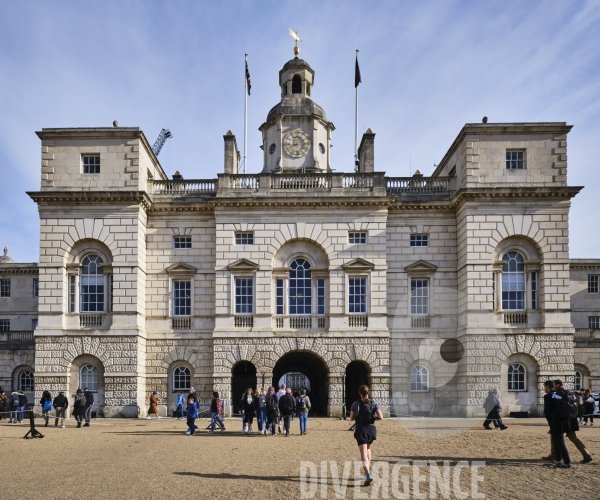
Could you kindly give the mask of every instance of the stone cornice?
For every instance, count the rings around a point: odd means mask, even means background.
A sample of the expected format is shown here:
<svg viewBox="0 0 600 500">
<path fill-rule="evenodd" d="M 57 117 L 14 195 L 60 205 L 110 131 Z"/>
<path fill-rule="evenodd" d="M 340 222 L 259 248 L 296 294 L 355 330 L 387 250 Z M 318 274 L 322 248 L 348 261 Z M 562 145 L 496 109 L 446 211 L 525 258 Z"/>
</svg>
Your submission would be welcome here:
<svg viewBox="0 0 600 500">
<path fill-rule="evenodd" d="M 600 259 L 570 259 L 570 269 L 600 269 Z"/>
<path fill-rule="evenodd" d="M 151 200 L 145 191 L 116 191 L 58 191 L 26 192 L 34 201 L 40 205 L 56 205 L 75 204 L 79 205 L 86 204 L 136 204 L 141 206 L 147 212 L 151 206 Z"/>
<path fill-rule="evenodd" d="M 0 264 L 0 275 L 7 275 L 30 274 L 39 274 L 39 269 L 37 263 L 12 263 L 8 264 Z"/>
<path fill-rule="evenodd" d="M 287 198 L 283 197 L 279 198 L 272 197 L 245 199 L 236 198 L 224 199 L 213 199 L 207 202 L 217 208 L 233 208 L 254 207 L 277 208 L 293 208 L 308 207 L 312 208 L 325 207 L 348 207 L 352 206 L 361 207 L 371 207 L 388 208 L 395 198 L 391 197 L 365 197 L 347 198 L 337 197 L 316 197 L 312 198 Z"/>
<path fill-rule="evenodd" d="M 456 208 L 468 201 L 478 200 L 476 201 L 491 199 L 500 200 L 504 199 L 508 200 L 519 199 L 543 199 L 547 198 L 570 199 L 577 195 L 583 188 L 579 186 L 553 186 L 549 187 L 524 187 L 512 188 L 508 187 L 472 188 L 464 188 L 459 190 L 451 201 L 452 208 Z"/>
</svg>

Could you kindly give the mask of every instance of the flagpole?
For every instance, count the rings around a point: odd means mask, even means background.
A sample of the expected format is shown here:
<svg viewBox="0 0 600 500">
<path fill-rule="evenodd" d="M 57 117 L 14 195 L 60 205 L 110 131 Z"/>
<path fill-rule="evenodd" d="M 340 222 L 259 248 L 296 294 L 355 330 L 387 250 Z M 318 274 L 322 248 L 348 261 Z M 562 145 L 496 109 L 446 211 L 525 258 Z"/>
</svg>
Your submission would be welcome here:
<svg viewBox="0 0 600 500">
<path fill-rule="evenodd" d="M 246 73 L 248 54 L 246 52 L 245 57 L 245 71 L 244 75 L 245 87 L 244 96 L 245 94 L 244 115 L 244 144 L 243 167 L 243 173 L 246 174 L 247 152 L 247 113 L 248 91 L 248 79 Z"/>
<path fill-rule="evenodd" d="M 358 85 L 355 85 L 355 171 L 358 171 Z M 359 51 L 357 48 L 356 53 L 356 60 L 358 64 L 358 55 Z"/>
</svg>

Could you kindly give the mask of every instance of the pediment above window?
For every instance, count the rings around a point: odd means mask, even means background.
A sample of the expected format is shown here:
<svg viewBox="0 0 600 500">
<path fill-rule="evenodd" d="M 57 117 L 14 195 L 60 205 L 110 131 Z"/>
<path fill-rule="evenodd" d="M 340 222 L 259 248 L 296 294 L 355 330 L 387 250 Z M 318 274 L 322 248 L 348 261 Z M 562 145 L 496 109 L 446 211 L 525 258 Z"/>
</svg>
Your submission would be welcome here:
<svg viewBox="0 0 600 500">
<path fill-rule="evenodd" d="M 375 265 L 370 262 L 360 258 L 356 258 L 342 265 L 342 268 L 346 271 L 369 271 L 374 269 Z"/>
<path fill-rule="evenodd" d="M 429 275 L 433 274 L 437 269 L 439 267 L 431 263 L 423 260 L 419 260 L 405 267 L 404 270 L 410 275 Z"/>
<path fill-rule="evenodd" d="M 259 264 L 256 263 L 244 258 L 242 258 L 228 265 L 227 268 L 232 271 L 255 271 L 259 269 Z"/>
<path fill-rule="evenodd" d="M 177 276 L 190 276 L 197 273 L 198 269 L 195 267 L 185 263 L 181 262 L 169 266 L 164 271 L 170 275 Z"/>
</svg>

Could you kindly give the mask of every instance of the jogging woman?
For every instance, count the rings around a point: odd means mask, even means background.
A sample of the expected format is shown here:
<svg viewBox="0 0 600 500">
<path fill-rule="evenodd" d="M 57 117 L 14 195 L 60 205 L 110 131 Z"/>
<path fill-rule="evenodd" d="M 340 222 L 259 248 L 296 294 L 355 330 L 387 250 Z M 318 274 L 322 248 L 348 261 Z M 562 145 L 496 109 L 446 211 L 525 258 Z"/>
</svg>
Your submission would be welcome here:
<svg viewBox="0 0 600 500">
<path fill-rule="evenodd" d="M 371 452 L 371 446 L 376 437 L 376 428 L 374 424 L 374 420 L 381 420 L 383 416 L 377 402 L 369 399 L 369 388 L 365 385 L 361 385 L 358 390 L 360 399 L 354 402 L 351 408 L 350 415 L 350 420 L 356 422 L 356 426 L 354 436 L 358 445 L 365 474 L 365 486 L 370 486 L 372 479 L 370 472 Z"/>
</svg>

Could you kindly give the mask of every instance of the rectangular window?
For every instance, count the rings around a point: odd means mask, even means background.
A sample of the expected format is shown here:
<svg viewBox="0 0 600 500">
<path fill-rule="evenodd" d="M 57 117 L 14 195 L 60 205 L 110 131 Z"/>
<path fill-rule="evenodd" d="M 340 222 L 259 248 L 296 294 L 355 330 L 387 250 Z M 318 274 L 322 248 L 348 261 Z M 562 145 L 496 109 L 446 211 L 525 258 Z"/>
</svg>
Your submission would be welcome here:
<svg viewBox="0 0 600 500">
<path fill-rule="evenodd" d="M 317 315 L 325 315 L 325 279 L 321 278 L 317 278 Z"/>
<path fill-rule="evenodd" d="M 429 279 L 411 279 L 411 315 L 429 315 Z"/>
<path fill-rule="evenodd" d="M 495 300 L 496 290 L 496 273 L 493 272 L 492 275 L 492 309 L 495 310 L 496 308 Z"/>
<path fill-rule="evenodd" d="M 114 294 L 114 275 L 111 274 L 109 277 L 109 312 L 113 312 Z"/>
<path fill-rule="evenodd" d="M 238 245 L 253 245 L 254 243 L 254 233 L 252 232 L 236 232 L 235 235 L 235 244 Z"/>
<path fill-rule="evenodd" d="M 525 310 L 525 302 L 526 298 L 525 289 L 525 272 L 502 272 L 502 309 L 506 311 L 521 311 Z"/>
<path fill-rule="evenodd" d="M 187 280 L 183 280 L 179 281 L 173 281 L 173 316 L 191 316 L 191 281 Z"/>
<path fill-rule="evenodd" d="M 84 174 L 96 174 L 100 173 L 100 155 L 82 155 L 82 159 L 83 171 Z"/>
<path fill-rule="evenodd" d="M 367 234 L 366 232 L 349 232 L 348 236 L 349 240 L 349 244 L 366 244 Z"/>
<path fill-rule="evenodd" d="M 235 278 L 235 314 L 253 314 L 253 278 Z"/>
<path fill-rule="evenodd" d="M 0 280 L 0 297 L 3 298 L 8 298 L 10 297 L 11 287 L 11 283 L 10 279 L 6 279 L 4 280 Z"/>
<path fill-rule="evenodd" d="M 38 319 L 36 318 L 37 319 L 32 319 L 32 330 L 35 330 L 37 328 L 38 324 Z"/>
<path fill-rule="evenodd" d="M 588 293 L 593 294 L 598 294 L 599 292 L 599 275 L 588 275 Z"/>
<path fill-rule="evenodd" d="M 411 234 L 410 237 L 410 246 L 413 247 L 428 247 L 428 235 Z"/>
<path fill-rule="evenodd" d="M 506 151 L 506 169 L 525 169 L 524 160 L 524 151 Z"/>
<path fill-rule="evenodd" d="M 75 306 L 76 276 L 74 275 L 70 275 L 69 278 L 69 312 L 71 313 L 75 312 Z"/>
<path fill-rule="evenodd" d="M 276 279 L 276 315 L 284 315 L 284 279 Z"/>
<path fill-rule="evenodd" d="M 39 279 L 34 279 L 33 282 L 33 297 L 39 297 Z"/>
<path fill-rule="evenodd" d="M 598 316 L 589 316 L 588 319 L 589 328 L 592 329 L 600 329 L 600 317 Z"/>
<path fill-rule="evenodd" d="M 174 248 L 177 249 L 187 249 L 192 248 L 192 243 L 191 236 L 174 236 L 173 240 Z"/>
<path fill-rule="evenodd" d="M 0 331 L 10 331 L 10 320 L 6 320 L 0 320 Z"/>
<path fill-rule="evenodd" d="M 80 312 L 85 313 L 100 312 L 104 312 L 105 288 L 104 275 L 88 275 L 82 274 L 80 278 Z"/>
<path fill-rule="evenodd" d="M 367 281 L 366 277 L 360 277 L 352 278 L 349 278 L 349 314 L 366 314 L 367 310 L 366 306 L 367 302 L 366 300 L 367 294 Z"/>
<path fill-rule="evenodd" d="M 538 279 L 538 272 L 531 272 L 531 292 L 532 310 L 538 310 L 539 306 L 539 302 Z"/>
</svg>

